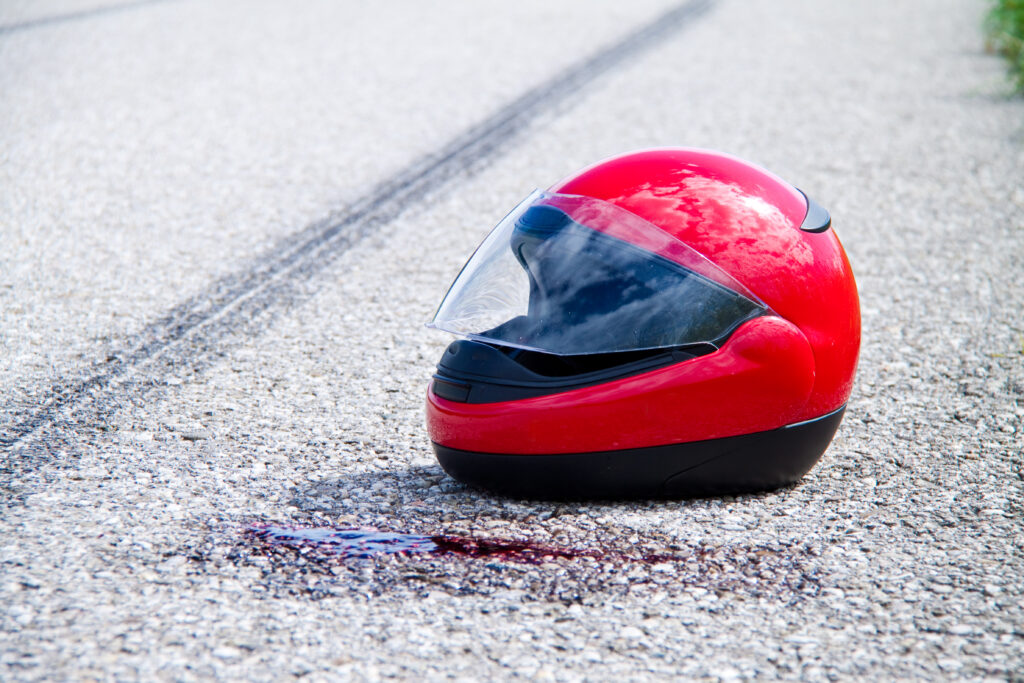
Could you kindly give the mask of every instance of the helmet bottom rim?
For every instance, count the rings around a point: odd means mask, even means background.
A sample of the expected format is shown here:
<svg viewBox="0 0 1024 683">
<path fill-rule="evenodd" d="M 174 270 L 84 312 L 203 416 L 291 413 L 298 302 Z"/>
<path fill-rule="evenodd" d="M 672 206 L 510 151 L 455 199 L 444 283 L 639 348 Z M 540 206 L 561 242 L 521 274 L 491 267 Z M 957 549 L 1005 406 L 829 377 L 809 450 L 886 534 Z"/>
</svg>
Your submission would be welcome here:
<svg viewBox="0 0 1024 683">
<path fill-rule="evenodd" d="M 742 435 L 676 444 L 599 452 L 541 455 L 496 454 L 461 450 L 433 443 L 434 450 L 443 469 L 455 479 L 470 486 L 513 498 L 548 500 L 613 499 L 681 499 L 767 491 L 796 483 L 815 465 L 827 449 L 841 422 L 845 409 L 845 405 L 820 417 L 771 430 Z"/>
</svg>

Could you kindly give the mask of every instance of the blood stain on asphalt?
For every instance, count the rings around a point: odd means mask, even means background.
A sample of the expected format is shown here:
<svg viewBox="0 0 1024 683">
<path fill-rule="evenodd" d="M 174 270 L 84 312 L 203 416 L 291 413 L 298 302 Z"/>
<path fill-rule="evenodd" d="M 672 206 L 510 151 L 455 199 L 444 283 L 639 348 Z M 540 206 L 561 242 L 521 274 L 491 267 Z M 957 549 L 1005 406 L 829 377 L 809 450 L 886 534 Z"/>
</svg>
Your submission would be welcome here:
<svg viewBox="0 0 1024 683">
<path fill-rule="evenodd" d="M 310 527 L 261 524 L 247 527 L 245 534 L 268 548 L 283 547 L 297 550 L 313 549 L 319 554 L 341 559 L 368 559 L 382 555 L 415 555 L 419 554 L 464 556 L 470 558 L 488 558 L 527 562 L 544 562 L 553 559 L 573 559 L 583 557 L 602 558 L 603 554 L 598 551 L 544 546 L 522 541 L 473 538 L 448 535 L 419 535 L 364 529 L 339 528 L 322 526 Z"/>
<path fill-rule="evenodd" d="M 651 547 L 608 548 L 555 546 L 515 539 L 401 533 L 376 529 L 261 522 L 242 527 L 239 541 L 228 554 L 228 559 L 240 566 L 258 567 L 262 573 L 260 591 L 270 591 L 270 595 L 305 594 L 317 599 L 352 590 L 352 595 L 379 595 L 401 586 L 438 585 L 451 594 L 489 594 L 515 584 L 536 598 L 573 603 L 592 593 L 606 594 L 627 591 L 676 591 L 694 588 L 716 593 L 740 591 L 753 596 L 771 596 L 791 601 L 818 593 L 820 579 L 807 561 L 816 553 L 812 548 L 798 545 L 764 546 L 685 544 L 665 552 L 653 552 Z M 401 558 L 409 562 L 376 562 L 387 557 Z M 525 571 L 513 565 L 530 565 L 537 569 Z M 204 561 L 204 553 L 195 553 L 195 562 Z"/>
</svg>

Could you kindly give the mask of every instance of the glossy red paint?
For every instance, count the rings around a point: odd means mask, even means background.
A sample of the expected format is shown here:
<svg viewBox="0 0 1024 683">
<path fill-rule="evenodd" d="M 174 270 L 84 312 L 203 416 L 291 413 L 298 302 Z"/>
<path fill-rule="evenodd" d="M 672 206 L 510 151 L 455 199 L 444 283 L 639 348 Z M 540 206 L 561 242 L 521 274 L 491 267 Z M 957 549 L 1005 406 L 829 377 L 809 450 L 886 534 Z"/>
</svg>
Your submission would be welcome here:
<svg viewBox="0 0 1024 683">
<path fill-rule="evenodd" d="M 815 385 L 800 419 L 818 417 L 845 404 L 851 391 L 860 343 L 860 311 L 855 282 L 846 254 L 832 229 L 815 234 L 798 229 L 807 211 L 806 200 L 798 190 L 771 173 L 729 155 L 705 150 L 673 148 L 646 150 L 604 160 L 553 186 L 549 191 L 598 198 L 629 210 L 695 249 L 748 288 L 781 317 L 795 324 L 809 340 L 815 359 Z"/>
<path fill-rule="evenodd" d="M 534 454 L 577 453 L 647 447 L 730 436 L 771 429 L 802 420 L 814 382 L 814 358 L 807 340 L 797 327 L 778 317 L 760 317 L 743 324 L 719 351 L 661 369 L 597 386 L 523 400 L 482 404 L 451 402 L 428 390 L 427 425 L 431 440 L 440 445 L 473 452 Z"/>
</svg>

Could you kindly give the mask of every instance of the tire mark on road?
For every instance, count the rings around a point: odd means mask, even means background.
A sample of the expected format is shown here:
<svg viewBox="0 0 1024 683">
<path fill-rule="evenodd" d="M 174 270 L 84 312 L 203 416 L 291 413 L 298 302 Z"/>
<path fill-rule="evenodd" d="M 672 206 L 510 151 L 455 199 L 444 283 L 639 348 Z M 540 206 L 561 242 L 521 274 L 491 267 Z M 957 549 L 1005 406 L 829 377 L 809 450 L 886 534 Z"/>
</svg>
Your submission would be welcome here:
<svg viewBox="0 0 1024 683">
<path fill-rule="evenodd" d="M 535 119 L 566 104 L 569 96 L 629 58 L 652 48 L 709 10 L 714 0 L 691 0 L 673 8 L 627 36 L 519 96 L 491 116 L 379 184 L 345 208 L 285 238 L 247 268 L 217 280 L 201 292 L 185 300 L 135 334 L 112 343 L 105 359 L 39 390 L 26 392 L 27 400 L 9 402 L 4 409 L 6 424 L 0 428 L 0 452 L 6 453 L 0 465 L 0 490 L 6 490 L 5 498 L 19 498 L 13 479 L 46 463 L 69 459 L 76 442 L 92 431 L 105 430 L 104 420 L 121 408 L 173 384 L 180 384 L 227 355 L 231 349 L 263 331 L 274 319 L 316 292 L 312 279 L 356 243 L 456 177 L 478 169 L 489 162 Z"/>
<path fill-rule="evenodd" d="M 85 10 L 58 15 L 49 16 L 32 19 L 0 26 L 0 36 L 7 34 L 44 27 L 73 22 L 144 7 L 150 5 L 167 2 L 172 0 L 135 0 L 132 1 L 97 7 Z"/>
</svg>

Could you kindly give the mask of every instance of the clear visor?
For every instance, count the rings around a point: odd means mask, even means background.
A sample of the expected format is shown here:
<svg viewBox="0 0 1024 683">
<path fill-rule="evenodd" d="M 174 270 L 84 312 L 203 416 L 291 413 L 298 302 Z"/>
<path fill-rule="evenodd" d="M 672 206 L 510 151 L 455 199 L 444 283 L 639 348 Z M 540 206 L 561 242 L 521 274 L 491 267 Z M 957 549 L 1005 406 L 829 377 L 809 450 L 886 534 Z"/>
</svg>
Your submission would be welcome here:
<svg viewBox="0 0 1024 683">
<path fill-rule="evenodd" d="M 681 347 L 697 344 L 719 345 L 740 323 L 769 311 L 742 285 L 696 251 L 631 212 L 604 201 L 586 197 L 536 191 L 499 223 L 464 266 L 428 326 L 489 343 L 561 355 L 593 354 Z"/>
</svg>

